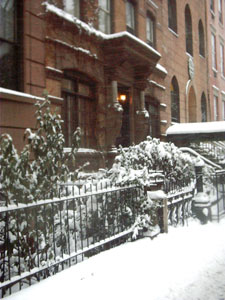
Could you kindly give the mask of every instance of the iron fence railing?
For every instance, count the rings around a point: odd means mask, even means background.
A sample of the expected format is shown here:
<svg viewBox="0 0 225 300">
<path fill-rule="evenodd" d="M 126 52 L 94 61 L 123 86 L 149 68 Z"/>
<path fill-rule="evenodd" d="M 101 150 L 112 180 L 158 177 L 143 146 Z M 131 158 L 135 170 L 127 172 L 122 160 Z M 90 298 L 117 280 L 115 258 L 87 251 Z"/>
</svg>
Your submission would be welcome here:
<svg viewBox="0 0 225 300">
<path fill-rule="evenodd" d="M 193 143 L 191 143 L 191 147 L 204 156 L 205 156 L 208 158 L 213 160 L 219 164 L 224 165 L 225 165 L 225 145 L 223 142 L 219 141 L 208 142 L 206 140 L 205 142 Z"/>
<path fill-rule="evenodd" d="M 175 193 L 168 194 L 167 200 L 169 201 L 167 202 L 168 208 L 168 225 L 179 225 L 177 224 L 183 225 L 188 222 L 188 218 L 192 216 L 192 204 L 193 198 L 195 191 L 195 185 L 193 184 L 189 186 L 188 186 L 181 191 L 179 191 Z"/>
<path fill-rule="evenodd" d="M 61 185 L 59 189 L 59 197 L 57 198 L 24 204 L 20 203 L 0 206 L 0 297 L 6 296 L 43 279 L 85 259 L 92 255 L 115 246 L 131 238 L 135 221 L 140 211 L 140 201 L 147 190 L 138 186 L 115 187 L 109 182 L 90 181 L 85 183 L 80 181 L 75 184 Z M 180 185 L 172 184 L 167 184 L 168 208 L 168 221 L 170 225 L 184 224 L 191 213 L 191 205 L 195 184 L 188 187 L 184 183 Z M 159 177 L 152 182 L 152 189 L 165 189 L 165 183 Z M 159 224 L 163 232 L 161 210 L 159 208 L 158 213 Z"/>
<path fill-rule="evenodd" d="M 133 225 L 137 213 L 137 209 L 135 205 L 140 197 L 141 189 L 135 186 L 127 187 L 113 187 L 99 191 L 87 191 L 83 194 L 66 196 L 49 200 L 38 201 L 31 204 L 21 204 L 4 206 L 0 207 L 0 257 L 1 261 L 0 268 L 0 296 L 3 297 L 43 279 L 80 261 L 102 250 L 109 248 L 130 238 L 131 234 L 131 225 Z"/>
<path fill-rule="evenodd" d="M 212 176 L 212 180 L 214 189 L 214 193 L 215 197 L 212 197 L 211 201 L 210 202 L 210 217 L 211 221 L 215 219 L 218 219 L 216 220 L 220 221 L 221 217 L 225 215 L 225 170 L 221 170 L 221 171 L 214 172 L 216 173 Z"/>
</svg>

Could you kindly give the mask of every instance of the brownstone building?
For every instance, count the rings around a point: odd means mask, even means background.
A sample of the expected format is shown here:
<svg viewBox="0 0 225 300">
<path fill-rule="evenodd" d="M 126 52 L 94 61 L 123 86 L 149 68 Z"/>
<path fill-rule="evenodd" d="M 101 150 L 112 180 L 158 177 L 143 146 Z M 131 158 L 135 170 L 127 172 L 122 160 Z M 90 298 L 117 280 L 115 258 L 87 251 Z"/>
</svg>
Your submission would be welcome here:
<svg viewBox="0 0 225 300">
<path fill-rule="evenodd" d="M 209 54 L 208 58 L 209 66 L 209 93 L 211 117 L 211 121 L 221 121 L 225 120 L 225 15 L 225 0 L 207 0 L 207 6 L 208 44 Z"/>
<path fill-rule="evenodd" d="M 82 148 L 96 150 L 91 152 L 87 150 L 81 153 L 85 158 L 98 156 L 99 151 L 109 155 L 112 148 L 119 145 L 127 146 L 142 141 L 147 135 L 163 138 L 168 127 L 175 122 L 193 122 L 210 120 L 210 109 L 208 92 L 209 80 L 208 75 L 207 18 L 209 9 L 207 1 L 145 0 L 53 0 L 44 2 L 40 0 L 12 0 L 0 2 L 0 131 L 11 133 L 17 147 L 21 149 L 24 129 L 28 127 L 35 128 L 34 109 L 33 103 L 38 99 L 42 102 L 43 92 L 47 91 L 53 107 L 58 107 L 64 121 L 64 131 L 67 148 L 71 143 L 71 134 L 78 125 L 82 129 Z"/>
</svg>

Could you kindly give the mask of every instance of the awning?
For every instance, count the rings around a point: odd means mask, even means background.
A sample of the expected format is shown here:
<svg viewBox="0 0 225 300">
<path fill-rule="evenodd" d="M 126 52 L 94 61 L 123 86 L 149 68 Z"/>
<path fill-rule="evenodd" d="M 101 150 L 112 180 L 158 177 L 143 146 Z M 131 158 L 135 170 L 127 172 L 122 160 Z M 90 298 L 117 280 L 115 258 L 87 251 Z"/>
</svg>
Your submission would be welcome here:
<svg viewBox="0 0 225 300">
<path fill-rule="evenodd" d="M 178 123 L 171 126 L 167 129 L 166 134 L 168 140 L 171 141 L 179 141 L 184 140 L 188 141 L 193 140 L 225 140 L 225 121 L 215 121 L 213 122 L 206 122 L 184 123 Z"/>
</svg>

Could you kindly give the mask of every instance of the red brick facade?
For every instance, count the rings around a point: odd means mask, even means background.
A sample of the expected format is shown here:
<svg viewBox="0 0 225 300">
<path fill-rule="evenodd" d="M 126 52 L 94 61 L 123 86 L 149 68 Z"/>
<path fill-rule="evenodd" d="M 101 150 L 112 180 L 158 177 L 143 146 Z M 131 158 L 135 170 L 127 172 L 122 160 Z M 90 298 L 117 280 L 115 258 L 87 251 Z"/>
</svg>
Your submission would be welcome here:
<svg viewBox="0 0 225 300">
<path fill-rule="evenodd" d="M 212 88 L 219 87 L 222 100 L 225 89 L 212 76 L 210 69 L 210 59 L 209 34 L 212 23 L 220 37 L 220 41 L 224 41 L 224 29 L 220 23 L 217 29 L 210 16 L 209 3 L 203 0 L 197 1 L 193 0 L 181 1 L 142 0 L 136 1 L 110 0 L 110 26 L 111 34 L 105 34 L 99 30 L 98 13 L 99 15 L 98 0 L 80 1 L 79 18 L 75 18 L 63 10 L 63 0 L 44 2 L 40 0 L 31 1 L 23 0 L 23 16 L 21 20 L 23 30 L 20 36 L 20 52 L 21 72 L 19 90 L 25 94 L 10 95 L 3 85 L 0 91 L 0 131 L 11 133 L 18 148 L 22 147 L 22 132 L 27 127 L 36 127 L 32 118 L 34 99 L 29 99 L 26 94 L 42 97 L 44 91 L 47 91 L 53 107 L 57 106 L 65 122 L 64 129 L 68 146 L 70 142 L 70 135 L 75 126 L 80 126 L 83 134 L 82 146 L 108 152 L 113 147 L 121 144 L 125 146 L 139 142 L 149 135 L 165 139 L 165 131 L 174 121 L 185 122 L 201 122 L 204 118 L 210 121 L 213 115 L 212 96 Z M 126 13 L 127 4 L 134 10 L 134 28 L 129 28 Z M 151 33 L 145 28 L 148 21 L 153 24 Z M 175 6 L 176 20 L 169 17 Z M 121 94 L 126 96 L 126 102 L 117 100 Z M 203 53 L 199 50 L 200 36 L 202 44 Z M 203 30 L 203 35 L 199 34 L 199 25 Z M 188 49 L 191 45 L 194 51 L 190 54 Z M 205 100 L 205 107 L 202 106 L 202 96 Z M 134 34 L 126 32 L 132 29 Z M 150 47 L 148 39 L 153 41 Z M 193 38 L 190 46 L 190 37 Z"/>
</svg>

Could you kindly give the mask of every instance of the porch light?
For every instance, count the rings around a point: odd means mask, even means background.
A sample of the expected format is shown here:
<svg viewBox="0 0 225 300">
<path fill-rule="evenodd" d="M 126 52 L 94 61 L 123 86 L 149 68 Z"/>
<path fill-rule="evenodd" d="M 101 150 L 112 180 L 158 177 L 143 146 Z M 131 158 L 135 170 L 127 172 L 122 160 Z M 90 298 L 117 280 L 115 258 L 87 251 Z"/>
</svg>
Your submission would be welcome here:
<svg viewBox="0 0 225 300">
<path fill-rule="evenodd" d="M 119 101 L 126 101 L 126 95 L 124 94 L 120 94 L 118 98 Z"/>
</svg>

